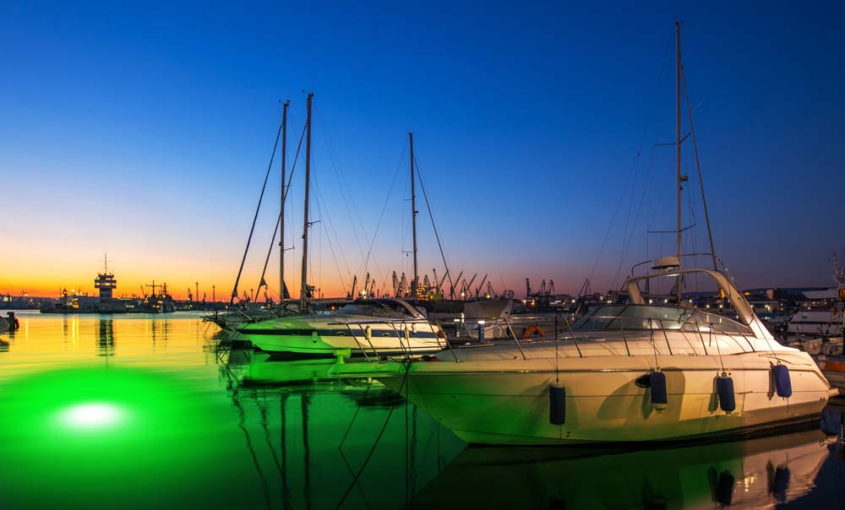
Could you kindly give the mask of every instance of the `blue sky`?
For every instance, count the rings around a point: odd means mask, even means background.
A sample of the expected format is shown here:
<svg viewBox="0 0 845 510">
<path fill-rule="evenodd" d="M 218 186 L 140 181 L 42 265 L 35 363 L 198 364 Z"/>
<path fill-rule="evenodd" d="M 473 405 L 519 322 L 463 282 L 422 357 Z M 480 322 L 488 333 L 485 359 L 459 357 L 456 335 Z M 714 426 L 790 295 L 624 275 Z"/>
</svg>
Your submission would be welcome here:
<svg viewBox="0 0 845 510">
<path fill-rule="evenodd" d="M 652 145 L 674 140 L 673 19 L 683 19 L 683 52 L 717 251 L 744 286 L 828 285 L 831 252 L 845 248 L 841 208 L 845 151 L 839 124 L 845 111 L 842 89 L 845 37 L 836 24 L 845 13 L 842 2 L 207 2 L 6 2 L 0 8 L 5 70 L 0 85 L 0 172 L 6 185 L 0 293 L 24 286 L 87 286 L 107 250 L 127 294 L 145 280 L 167 280 L 177 289 L 199 281 L 230 289 L 280 119 L 279 99 L 292 99 L 290 145 L 294 145 L 305 116 L 305 90 L 315 91 L 314 173 L 321 196 L 314 233 L 314 283 L 328 290 L 370 271 L 383 283 L 392 271 L 409 271 L 407 133 L 414 130 L 417 155 L 453 272 L 490 273 L 494 286 L 524 289 L 524 279 L 554 279 L 558 290 L 575 292 L 590 275 L 597 290 L 619 285 L 632 264 L 671 251 L 671 241 L 644 232 L 674 228 L 674 150 Z M 302 182 L 296 178 L 291 193 L 289 280 L 299 256 Z M 421 268 L 442 270 L 429 221 L 420 214 Z M 275 219 L 269 208 L 259 222 L 259 246 L 246 271 L 256 282 Z M 696 200 L 694 217 L 685 203 L 685 225 L 697 224 L 684 241 L 686 250 L 707 248 L 703 214 Z M 685 144 L 685 173 L 695 176 L 690 142 Z M 275 169 L 269 204 L 276 207 L 279 182 Z M 369 265 L 363 263 L 377 224 L 378 231 Z M 690 183 L 690 195 L 697 199 L 698 183 Z"/>
</svg>

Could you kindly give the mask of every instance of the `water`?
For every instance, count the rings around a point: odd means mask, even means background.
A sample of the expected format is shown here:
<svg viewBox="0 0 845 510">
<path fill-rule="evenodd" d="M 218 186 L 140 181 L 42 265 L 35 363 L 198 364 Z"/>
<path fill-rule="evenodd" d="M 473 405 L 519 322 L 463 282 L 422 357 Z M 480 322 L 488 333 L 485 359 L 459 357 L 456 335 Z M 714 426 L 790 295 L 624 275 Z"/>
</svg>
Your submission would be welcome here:
<svg viewBox="0 0 845 510">
<path fill-rule="evenodd" d="M 0 336 L 0 508 L 234 508 L 432 508 L 715 508 L 726 505 L 742 508 L 840 508 L 845 498 L 845 453 L 836 439 L 816 427 L 748 441 L 628 452 L 550 448 L 469 448 L 427 416 L 382 386 L 361 381 L 312 382 L 327 371 L 327 363 L 264 363 L 244 351 L 218 354 L 216 327 L 202 323 L 198 314 L 103 316 L 59 316 L 22 312 L 20 331 Z M 840 429 L 841 408 L 827 408 L 823 427 L 833 434 Z"/>
</svg>

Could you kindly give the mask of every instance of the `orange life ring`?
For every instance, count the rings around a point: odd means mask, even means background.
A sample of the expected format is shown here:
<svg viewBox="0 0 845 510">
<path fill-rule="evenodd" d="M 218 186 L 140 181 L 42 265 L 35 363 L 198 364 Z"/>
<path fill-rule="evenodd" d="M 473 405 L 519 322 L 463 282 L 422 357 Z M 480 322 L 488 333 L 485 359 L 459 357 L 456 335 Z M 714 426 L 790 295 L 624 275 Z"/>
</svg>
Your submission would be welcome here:
<svg viewBox="0 0 845 510">
<path fill-rule="evenodd" d="M 536 335 L 540 337 L 545 337 L 546 336 L 542 329 L 537 325 L 532 325 L 525 329 L 523 333 L 523 339 L 529 339 Z"/>
</svg>

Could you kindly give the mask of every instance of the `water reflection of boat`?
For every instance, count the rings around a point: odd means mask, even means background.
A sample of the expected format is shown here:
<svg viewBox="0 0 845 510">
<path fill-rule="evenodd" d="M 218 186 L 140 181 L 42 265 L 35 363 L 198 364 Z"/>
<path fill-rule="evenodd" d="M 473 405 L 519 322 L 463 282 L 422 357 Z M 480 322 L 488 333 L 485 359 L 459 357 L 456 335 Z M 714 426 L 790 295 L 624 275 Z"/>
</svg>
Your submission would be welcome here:
<svg viewBox="0 0 845 510">
<path fill-rule="evenodd" d="M 793 501 L 811 491 L 823 463 L 835 446 L 835 440 L 817 429 L 741 442 L 702 445 L 694 447 L 595 455 L 595 449 L 501 448 L 471 448 L 462 452 L 440 476 L 422 490 L 413 500 L 412 508 L 563 508 L 570 509 L 673 508 L 713 508 L 718 505 L 734 508 L 774 508 L 777 504 Z"/>
<path fill-rule="evenodd" d="M 291 386 L 313 384 L 337 381 L 329 376 L 328 372 L 334 361 L 329 359 L 292 360 L 288 361 L 274 360 L 269 360 L 269 354 L 250 350 L 233 351 L 235 357 L 234 362 L 238 367 L 243 385 L 252 386 Z M 230 367 L 233 360 L 230 353 Z"/>
<path fill-rule="evenodd" d="M 226 381 L 240 434 L 233 439 L 244 446 L 253 465 L 252 476 L 258 479 L 249 495 L 252 504 L 241 504 L 245 508 L 390 508 L 414 492 L 417 483 L 423 484 L 431 480 L 463 445 L 454 436 L 443 434 L 435 422 L 407 405 L 405 400 L 381 385 L 353 384 L 344 381 L 320 382 L 314 384 L 258 383 L 249 380 L 248 367 L 239 353 L 231 351 L 228 362 L 221 364 L 221 374 Z M 290 362 L 270 362 L 281 370 L 294 365 Z M 365 469 L 373 455 L 372 465 Z M 396 454 L 404 449 L 407 455 Z"/>
<path fill-rule="evenodd" d="M 98 356 L 114 356 L 114 340 L 115 340 L 113 323 L 113 319 L 100 319 L 98 326 Z"/>
</svg>

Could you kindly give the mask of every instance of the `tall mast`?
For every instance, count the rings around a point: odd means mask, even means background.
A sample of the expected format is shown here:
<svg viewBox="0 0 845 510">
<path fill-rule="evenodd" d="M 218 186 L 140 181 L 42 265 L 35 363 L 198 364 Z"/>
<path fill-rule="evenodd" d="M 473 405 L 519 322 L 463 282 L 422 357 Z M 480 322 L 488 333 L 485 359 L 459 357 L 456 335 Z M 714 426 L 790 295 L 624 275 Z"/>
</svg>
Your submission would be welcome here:
<svg viewBox="0 0 845 510">
<path fill-rule="evenodd" d="M 682 252 L 682 211 L 681 206 L 682 186 L 681 163 L 681 58 L 680 21 L 675 21 L 676 35 L 676 158 L 677 180 L 676 186 L 677 190 L 677 251 L 678 263 L 680 264 Z M 682 277 L 678 275 L 676 283 L 678 303 L 680 306 L 681 300 L 682 288 Z"/>
<path fill-rule="evenodd" d="M 413 133 L 409 132 L 410 150 L 410 166 L 411 188 L 412 223 L 413 251 L 413 279 L 411 285 L 411 294 L 414 299 L 418 298 L 418 271 L 417 248 L 416 221 L 417 211 L 415 205 L 415 164 L 413 142 Z"/>
<path fill-rule="evenodd" d="M 280 253 L 280 305 L 286 297 L 284 277 L 284 255 L 285 249 L 284 245 L 285 237 L 285 217 L 284 213 L 285 209 L 286 183 L 286 153 L 287 113 L 290 102 L 288 99 L 283 106 L 283 122 L 282 120 L 283 130 L 281 164 L 281 190 L 280 213 L 280 239 L 279 243 Z"/>
<path fill-rule="evenodd" d="M 310 92 L 307 97 L 306 143 L 305 168 L 305 197 L 304 202 L 303 245 L 300 300 L 300 311 L 305 312 L 308 298 L 307 276 L 308 238 L 309 218 L 310 169 L 311 143 L 311 120 L 313 92 Z"/>
</svg>

